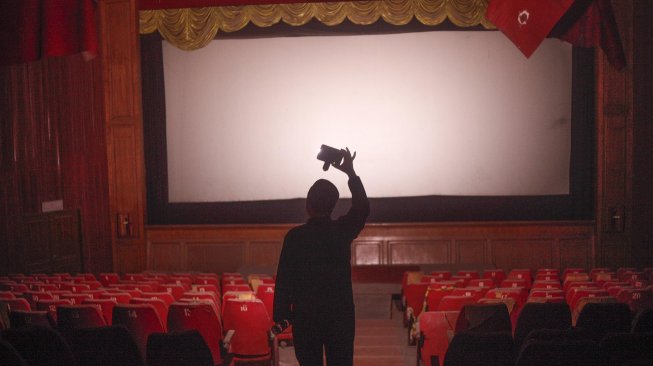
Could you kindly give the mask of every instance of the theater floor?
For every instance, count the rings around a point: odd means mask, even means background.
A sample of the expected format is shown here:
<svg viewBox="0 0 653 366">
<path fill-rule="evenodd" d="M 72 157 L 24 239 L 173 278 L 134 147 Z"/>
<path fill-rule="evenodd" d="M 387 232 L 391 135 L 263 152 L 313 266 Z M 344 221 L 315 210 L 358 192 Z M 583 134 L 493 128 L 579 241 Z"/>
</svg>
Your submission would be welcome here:
<svg viewBox="0 0 653 366">
<path fill-rule="evenodd" d="M 354 366 L 413 366 L 416 362 L 416 347 L 407 345 L 407 329 L 402 326 L 402 314 L 395 306 L 391 306 L 391 299 L 392 293 L 398 293 L 398 286 L 392 286 L 373 284 L 355 285 L 354 290 L 357 317 L 354 359 Z M 294 349 L 290 347 L 281 347 L 280 352 L 280 366 L 294 366 L 298 365 L 294 355 Z"/>
</svg>

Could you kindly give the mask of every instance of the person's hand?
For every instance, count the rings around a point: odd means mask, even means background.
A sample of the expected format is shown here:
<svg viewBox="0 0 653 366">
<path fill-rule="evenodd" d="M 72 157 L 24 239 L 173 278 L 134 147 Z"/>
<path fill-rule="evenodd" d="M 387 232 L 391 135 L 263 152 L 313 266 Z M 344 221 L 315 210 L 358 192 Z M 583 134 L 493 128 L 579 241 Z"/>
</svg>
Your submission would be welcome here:
<svg viewBox="0 0 653 366">
<path fill-rule="evenodd" d="M 352 155 L 349 149 L 347 148 L 341 150 L 343 153 L 343 159 L 339 164 L 333 163 L 332 164 L 333 167 L 345 173 L 350 177 L 356 176 L 353 165 L 353 161 L 356 156 L 356 151 Z"/>
</svg>

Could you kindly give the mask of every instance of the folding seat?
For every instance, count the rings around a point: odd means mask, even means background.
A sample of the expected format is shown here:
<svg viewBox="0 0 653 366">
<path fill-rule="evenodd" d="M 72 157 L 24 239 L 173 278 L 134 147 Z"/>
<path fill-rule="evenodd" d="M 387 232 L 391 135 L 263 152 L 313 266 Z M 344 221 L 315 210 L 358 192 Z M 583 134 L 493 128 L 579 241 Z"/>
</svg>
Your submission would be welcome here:
<svg viewBox="0 0 653 366">
<path fill-rule="evenodd" d="M 67 290 L 72 292 L 73 293 L 80 293 L 83 291 L 87 291 L 91 289 L 89 285 L 78 283 L 70 282 L 72 283 L 63 283 L 59 284 L 59 289 L 62 290 Z"/>
<path fill-rule="evenodd" d="M 430 274 L 430 275 L 435 277 L 439 279 L 437 280 L 448 280 L 451 278 L 452 274 L 450 271 L 444 270 L 441 270 L 437 271 L 432 271 Z"/>
<path fill-rule="evenodd" d="M 529 303 L 525 304 L 520 313 L 515 327 L 514 336 L 515 345 L 519 349 L 530 332 L 534 330 L 545 329 L 567 330 L 571 328 L 572 324 L 571 319 L 571 312 L 569 306 L 563 302 L 558 303 Z"/>
<path fill-rule="evenodd" d="M 632 317 L 630 310 L 626 304 L 611 302 L 613 303 L 605 302 L 601 303 L 597 302 L 587 303 L 582 309 L 575 323 L 576 328 L 583 331 L 587 336 L 598 342 L 605 334 L 613 332 L 630 332 Z"/>
<path fill-rule="evenodd" d="M 55 299 L 61 299 L 59 298 L 63 295 L 68 295 L 72 294 L 72 292 L 67 290 L 56 290 L 52 291 L 47 291 L 52 294 Z"/>
<path fill-rule="evenodd" d="M 450 281 L 457 281 L 461 283 L 460 287 L 466 287 L 471 279 L 465 276 L 453 275 L 452 277 L 451 275 Z"/>
<path fill-rule="evenodd" d="M 107 292 L 103 294 L 100 294 L 100 299 L 107 299 L 115 301 L 116 303 L 125 304 L 129 304 L 130 301 L 132 297 L 132 295 L 128 293 L 124 292 Z"/>
<path fill-rule="evenodd" d="M 653 333 L 608 333 L 600 340 L 599 347 L 606 364 L 639 365 L 649 365 L 653 364 Z"/>
<path fill-rule="evenodd" d="M 419 316 L 422 310 L 427 289 L 429 285 L 428 283 L 413 283 L 406 286 L 404 295 L 405 297 L 404 324 L 406 326 L 411 326 Z"/>
<path fill-rule="evenodd" d="M 141 296 L 143 298 L 148 298 L 159 299 L 161 300 L 169 306 L 175 301 L 174 297 L 170 293 L 166 292 L 143 292 Z"/>
<path fill-rule="evenodd" d="M 170 278 L 169 276 L 169 280 L 168 284 L 174 284 L 183 286 L 186 291 L 188 291 L 191 289 L 192 281 L 190 276 L 186 277 L 187 276 L 171 276 Z"/>
<path fill-rule="evenodd" d="M 228 299 L 224 305 L 223 312 L 223 328 L 228 335 L 233 334 L 230 339 L 227 339 L 228 347 L 228 352 L 233 355 L 235 361 L 244 360 L 252 361 L 267 360 L 273 360 L 275 356 L 275 346 L 270 340 L 277 341 L 271 336 L 270 329 L 270 325 L 272 321 L 268 314 L 264 304 L 259 299 L 249 300 Z"/>
<path fill-rule="evenodd" d="M 152 304 L 117 304 L 113 309 L 113 325 L 123 325 L 127 328 L 134 338 L 143 358 L 145 355 L 147 340 L 148 336 L 153 333 L 161 333 L 165 332 L 165 327 L 156 310 Z"/>
<path fill-rule="evenodd" d="M 256 293 L 256 297 L 261 300 L 264 304 L 267 310 L 269 315 L 272 316 L 273 312 L 273 308 L 275 289 L 275 285 L 269 284 L 263 284 L 258 287 Z"/>
<path fill-rule="evenodd" d="M 230 291 L 225 293 L 224 293 L 222 297 L 222 306 L 227 300 L 231 299 L 248 300 L 252 300 L 256 298 L 256 294 L 252 291 Z"/>
<path fill-rule="evenodd" d="M 473 279 L 469 281 L 468 286 L 471 287 L 477 287 L 488 288 L 488 289 L 497 287 L 493 280 L 487 279 Z"/>
<path fill-rule="evenodd" d="M 200 334 L 194 330 L 188 330 L 190 331 L 166 333 L 154 333 L 148 337 L 146 362 L 148 365 L 171 366 L 213 366 L 215 365 L 209 348 Z"/>
<path fill-rule="evenodd" d="M 119 283 L 120 279 L 119 275 L 116 273 L 100 273 L 98 276 L 98 281 L 101 282 L 104 287 L 108 287 L 112 284 L 116 284 Z"/>
<path fill-rule="evenodd" d="M 428 286 L 427 291 L 425 297 L 425 304 L 426 308 L 425 311 L 436 311 L 443 297 L 446 296 L 451 295 L 455 287 L 433 286 Z"/>
<path fill-rule="evenodd" d="M 223 360 L 222 355 L 222 347 L 223 333 L 220 315 L 216 307 L 209 303 L 203 302 L 194 302 L 188 303 L 174 302 L 169 309 L 167 322 L 169 332 L 178 332 L 190 330 L 197 330 L 206 343 L 211 353 L 214 365 L 222 364 Z"/>
<path fill-rule="evenodd" d="M 476 302 L 477 301 L 485 296 L 485 295 L 489 290 L 489 288 L 477 287 L 465 287 L 461 288 L 454 288 L 450 295 L 455 296 L 466 296 L 474 298 Z"/>
<path fill-rule="evenodd" d="M 557 281 L 551 281 L 538 280 L 534 281 L 531 289 L 533 290 L 538 289 L 558 290 L 562 290 L 562 285 Z"/>
<path fill-rule="evenodd" d="M 499 287 L 504 288 L 522 288 L 529 289 L 529 284 L 527 280 L 525 279 L 513 278 L 509 277 L 507 278 L 501 282 Z"/>
<path fill-rule="evenodd" d="M 636 313 L 641 310 L 651 308 L 653 308 L 653 291 L 650 287 L 648 288 L 626 288 L 619 291 L 616 298 L 618 302 L 624 303 L 628 305 L 632 313 Z"/>
<path fill-rule="evenodd" d="M 67 366 L 76 365 L 76 360 L 68 344 L 61 334 L 49 326 L 43 326 L 34 325 L 24 327 L 5 329 L 2 334 L 2 338 L 13 346 L 14 348 L 29 365 Z"/>
<path fill-rule="evenodd" d="M 87 273 L 77 273 L 76 276 L 80 276 L 84 278 L 85 281 L 95 281 L 97 280 L 94 274 L 86 272 Z"/>
<path fill-rule="evenodd" d="M 34 284 L 30 286 L 31 290 L 35 291 L 46 292 L 59 290 L 59 289 L 55 284 L 49 283 L 43 283 L 39 284 Z"/>
<path fill-rule="evenodd" d="M 16 297 L 13 292 L 9 291 L 0 291 L 0 300 L 5 299 L 15 299 Z"/>
<path fill-rule="evenodd" d="M 96 290 L 102 287 L 103 287 L 102 283 L 98 281 L 92 281 L 87 280 L 79 282 L 80 285 L 85 285 L 89 286 L 90 290 Z"/>
<path fill-rule="evenodd" d="M 37 302 L 41 300 L 41 299 L 46 300 L 50 300 L 54 299 L 54 297 L 51 293 L 47 292 L 31 291 L 27 291 L 22 294 L 22 296 L 29 302 L 31 307 L 35 309 L 36 303 Z"/>
<path fill-rule="evenodd" d="M 106 326 L 107 323 L 99 308 L 91 304 L 84 304 L 80 305 L 61 305 L 57 307 L 57 329 L 62 332 L 66 332 L 72 329 L 93 327 Z"/>
<path fill-rule="evenodd" d="M 486 298 L 502 299 L 511 298 L 515 301 L 514 302 L 512 307 L 509 306 L 511 321 L 513 328 L 516 324 L 517 319 L 522 308 L 527 301 L 528 297 L 528 290 L 525 288 L 515 287 L 517 288 L 499 288 L 491 289 L 486 293 Z"/>
<path fill-rule="evenodd" d="M 143 292 L 153 292 L 158 290 L 159 285 L 153 286 L 150 284 L 146 284 L 139 282 L 138 283 L 134 282 L 135 283 L 122 283 L 110 285 L 110 288 L 118 289 L 124 291 L 138 291 L 140 294 L 132 296 L 137 297 Z"/>
<path fill-rule="evenodd" d="M 31 325 L 50 327 L 54 328 L 56 324 L 53 318 L 50 316 L 48 311 L 28 310 L 11 310 L 9 314 L 9 322 L 12 328 L 16 328 L 26 326 L 33 326 Z"/>
<path fill-rule="evenodd" d="M 596 280 L 594 279 L 598 274 L 603 273 L 611 273 L 613 272 L 611 268 L 607 267 L 595 267 L 590 270 L 589 275 L 592 280 Z"/>
<path fill-rule="evenodd" d="M 219 289 L 216 285 L 210 284 L 196 284 L 192 285 L 191 291 L 200 292 L 211 292 L 215 293 L 218 297 L 221 297 L 221 293 Z"/>
<path fill-rule="evenodd" d="M 401 289 L 401 296 L 402 310 L 406 311 L 405 310 L 405 293 L 406 287 L 410 284 L 421 283 L 421 277 L 425 274 L 420 271 L 404 271 L 402 276 Z"/>
<path fill-rule="evenodd" d="M 16 293 L 23 293 L 27 291 L 29 291 L 29 287 L 26 285 L 22 283 L 4 283 L 0 288 L 1 289 L 5 291 L 10 291 Z"/>
<path fill-rule="evenodd" d="M 209 301 L 216 305 L 220 309 L 221 304 L 220 298 L 213 292 L 207 291 L 205 292 L 189 291 L 184 293 L 184 295 L 178 301 L 186 301 L 190 300 L 195 301 Z"/>
<path fill-rule="evenodd" d="M 104 318 L 107 325 L 112 325 L 113 309 L 117 303 L 115 300 L 109 299 L 87 299 L 82 302 L 85 304 L 96 306 L 100 311 Z"/>
<path fill-rule="evenodd" d="M 164 326 L 164 330 L 166 327 L 166 322 L 168 314 L 168 306 L 163 300 L 154 298 L 146 298 L 136 297 L 131 299 L 130 300 L 130 304 L 148 304 L 152 305 L 155 309 Z"/>
<path fill-rule="evenodd" d="M 57 321 L 57 307 L 61 305 L 69 305 L 73 303 L 67 299 L 53 299 L 49 300 L 43 299 L 36 303 L 35 309 L 39 311 L 45 311 L 49 312 L 50 316 L 54 323 L 58 322 Z"/>
<path fill-rule="evenodd" d="M 644 280 L 644 273 L 639 271 L 624 271 L 619 274 L 618 279 L 621 281 L 640 280 Z"/>
<path fill-rule="evenodd" d="M 534 279 L 534 281 L 553 281 L 560 282 L 560 278 L 558 274 L 538 273 L 537 273 Z"/>
<path fill-rule="evenodd" d="M 505 332 L 509 333 L 513 330 L 507 306 L 502 303 L 487 304 L 475 303 L 464 305 L 461 310 L 456 322 L 455 333 L 463 332 Z"/>
<path fill-rule="evenodd" d="M 450 340 L 453 336 L 455 329 L 455 325 L 460 312 L 456 311 L 423 311 L 418 319 L 419 339 L 417 343 L 417 356 L 424 366 L 439 366 L 443 365 L 445 356 Z"/>
<path fill-rule="evenodd" d="M 174 284 L 166 283 L 168 284 L 161 284 L 159 287 L 159 291 L 162 291 L 170 293 L 175 299 L 178 299 L 182 297 L 185 291 L 186 292 L 187 291 L 186 287 L 182 285 Z"/>
<path fill-rule="evenodd" d="M 216 286 L 216 291 L 220 284 L 220 283 L 217 277 L 209 276 L 196 276 L 193 280 L 193 285 L 212 285 Z"/>
<path fill-rule="evenodd" d="M 649 309 L 644 309 L 637 312 L 634 317 L 632 322 L 631 333 L 638 333 L 653 332 L 653 308 L 647 308 Z"/>
<path fill-rule="evenodd" d="M 437 311 L 460 311 L 464 305 L 469 304 L 473 304 L 477 302 L 476 298 L 469 296 L 455 296 L 449 295 L 443 297 L 440 302 L 436 310 Z"/>
<path fill-rule="evenodd" d="M 97 289 L 93 290 L 83 291 L 82 294 L 86 294 L 91 296 L 89 297 L 92 299 L 99 299 L 102 294 L 106 293 L 106 290 L 102 289 Z"/>
<path fill-rule="evenodd" d="M 616 298 L 620 292 L 624 289 L 633 289 L 633 287 L 629 285 L 619 285 L 613 284 L 605 288 L 609 295 Z"/>
<path fill-rule="evenodd" d="M 247 284 L 238 284 L 230 285 L 232 284 L 228 284 L 222 287 L 223 292 L 236 291 L 249 291 L 253 289 Z"/>
<path fill-rule="evenodd" d="M 576 275 L 581 274 L 586 275 L 586 271 L 585 268 L 577 267 L 571 267 L 563 270 L 562 277 L 562 282 L 566 281 L 568 276 L 571 275 Z"/>
<path fill-rule="evenodd" d="M 147 280 L 147 276 L 145 274 L 141 273 L 126 273 L 122 276 L 122 280 L 130 281 L 134 281 L 134 282 L 138 281 L 142 281 Z"/>
<path fill-rule="evenodd" d="M 226 285 L 235 285 L 240 284 L 242 285 L 247 283 L 244 278 L 240 275 L 238 276 L 223 276 L 221 282 L 222 291 L 225 292 L 224 287 Z"/>
<path fill-rule="evenodd" d="M 539 340 L 535 339 L 525 341 L 516 358 L 514 366 L 594 366 L 601 365 L 602 362 L 597 342 L 591 340 L 583 339 L 573 340 L 569 339 Z"/>
<path fill-rule="evenodd" d="M 525 285 L 526 288 L 530 289 L 531 286 L 533 281 L 532 273 L 530 269 L 514 269 L 509 272 L 507 279 L 517 279 L 524 280 L 526 284 Z"/>
<path fill-rule="evenodd" d="M 510 332 L 494 332 L 490 333 L 474 332 L 462 332 L 456 334 L 451 341 L 447 350 L 444 361 L 444 366 L 472 366 L 476 365 L 511 366 L 514 364 L 514 346 Z"/>
<path fill-rule="evenodd" d="M 569 303 L 572 313 L 574 312 L 579 313 L 579 311 L 576 311 L 581 299 L 584 298 L 605 297 L 610 296 L 606 290 L 602 289 L 590 288 L 592 289 L 584 288 L 574 288 L 570 291 L 572 292 L 571 300 Z"/>
<path fill-rule="evenodd" d="M 560 290 L 533 289 L 530 293 L 527 302 L 566 302 L 564 296 L 564 291 Z"/>
<path fill-rule="evenodd" d="M 73 293 L 71 294 L 65 294 L 59 295 L 60 299 L 66 299 L 70 300 L 72 304 L 80 304 L 86 299 L 90 299 L 93 297 L 89 294 L 83 293 Z"/>
<path fill-rule="evenodd" d="M 66 339 L 72 351 L 80 366 L 88 365 L 91 366 L 145 366 L 144 358 L 141 354 L 139 348 L 130 332 L 123 326 L 106 326 L 104 327 L 82 328 L 72 330 L 66 334 Z"/>
<path fill-rule="evenodd" d="M 25 298 L 19 297 L 16 298 L 10 299 L 4 299 L 0 300 L 0 302 L 5 303 L 9 306 L 8 307 L 9 311 L 18 310 L 31 310 L 31 306 Z"/>
<path fill-rule="evenodd" d="M 481 278 L 493 280 L 497 286 L 506 278 L 506 276 L 505 272 L 501 269 L 491 269 L 487 270 L 484 270 L 482 274 Z"/>
<path fill-rule="evenodd" d="M 537 275 L 552 276 L 559 276 L 559 270 L 556 268 L 538 268 L 536 271 L 536 277 Z"/>
<path fill-rule="evenodd" d="M 0 301 L 0 331 L 1 331 L 10 327 L 9 312 L 9 307 L 7 303 L 3 302 Z"/>
<path fill-rule="evenodd" d="M 460 270 L 457 272 L 457 276 L 461 276 L 470 279 L 478 279 L 480 278 L 480 274 L 478 271 L 474 270 Z"/>
<path fill-rule="evenodd" d="M 576 282 L 566 282 L 563 286 L 563 290 L 565 293 L 565 298 L 568 303 L 570 303 L 573 296 L 576 290 L 574 289 L 599 289 L 599 287 L 596 283 L 588 281 L 578 281 Z"/>
</svg>

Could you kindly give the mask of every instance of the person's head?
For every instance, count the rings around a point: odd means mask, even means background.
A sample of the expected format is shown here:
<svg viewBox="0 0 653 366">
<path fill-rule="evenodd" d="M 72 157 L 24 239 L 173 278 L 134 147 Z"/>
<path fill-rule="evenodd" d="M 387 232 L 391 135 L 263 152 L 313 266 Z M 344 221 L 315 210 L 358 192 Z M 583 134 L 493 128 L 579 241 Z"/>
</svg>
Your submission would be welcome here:
<svg viewBox="0 0 653 366">
<path fill-rule="evenodd" d="M 306 204 L 306 210 L 310 217 L 326 216 L 330 216 L 339 198 L 339 193 L 335 185 L 329 181 L 324 179 L 318 179 L 311 187 L 307 195 Z"/>
</svg>

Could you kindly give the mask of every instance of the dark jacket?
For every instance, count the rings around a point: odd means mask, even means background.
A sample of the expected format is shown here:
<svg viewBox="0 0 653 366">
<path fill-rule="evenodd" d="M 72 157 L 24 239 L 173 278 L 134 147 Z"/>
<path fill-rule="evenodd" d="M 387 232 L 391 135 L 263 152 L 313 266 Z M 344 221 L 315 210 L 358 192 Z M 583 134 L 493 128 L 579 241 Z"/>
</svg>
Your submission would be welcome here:
<svg viewBox="0 0 653 366">
<path fill-rule="evenodd" d="M 354 309 L 351 279 L 351 243 L 362 230 L 369 212 L 369 203 L 363 186 L 359 177 L 351 177 L 349 181 L 349 187 L 352 194 L 352 205 L 347 214 L 336 220 L 325 217 L 310 218 L 306 224 L 291 229 L 286 235 L 279 262 L 276 281 L 273 318 L 276 323 L 288 319 L 291 323 L 297 318 L 305 318 L 322 314 L 349 313 L 353 316 Z"/>
</svg>

